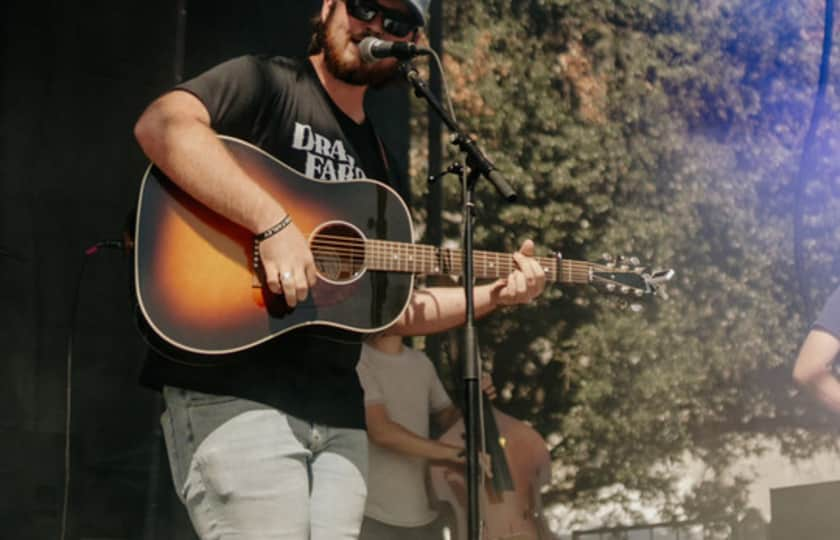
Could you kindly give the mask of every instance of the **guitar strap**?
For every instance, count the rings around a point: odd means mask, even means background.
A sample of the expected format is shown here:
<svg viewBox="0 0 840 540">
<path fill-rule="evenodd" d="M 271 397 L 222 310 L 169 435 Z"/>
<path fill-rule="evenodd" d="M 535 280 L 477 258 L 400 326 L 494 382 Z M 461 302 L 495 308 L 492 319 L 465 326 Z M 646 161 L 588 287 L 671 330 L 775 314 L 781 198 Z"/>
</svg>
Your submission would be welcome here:
<svg viewBox="0 0 840 540">
<path fill-rule="evenodd" d="M 387 149 L 372 122 L 371 127 L 375 138 L 377 142 L 385 170 L 388 177 L 388 184 L 397 191 L 406 204 L 410 206 L 411 202 L 411 190 L 410 181 L 392 168 Z"/>
<path fill-rule="evenodd" d="M 397 179 L 393 175 L 389 165 L 384 145 L 374 127 L 372 122 L 370 124 L 371 130 L 377 142 L 385 170 L 388 177 L 388 184 L 396 183 Z M 377 198 L 377 210 L 378 215 L 384 215 L 385 205 L 385 194 L 383 190 L 379 190 Z M 387 275 L 384 273 L 378 273 L 374 278 L 378 287 L 382 290 L 387 289 Z M 371 314 L 375 321 L 382 318 L 381 314 L 382 304 L 378 303 L 374 303 L 370 308 L 375 312 Z M 377 226 L 380 237 L 384 237 L 386 233 L 384 220 L 380 220 L 378 227 Z"/>
<path fill-rule="evenodd" d="M 395 179 L 395 178 L 391 169 L 386 150 L 384 145 L 375 128 L 371 122 L 371 128 L 373 132 L 374 137 L 378 145 L 383 164 L 390 183 L 390 180 Z"/>
</svg>

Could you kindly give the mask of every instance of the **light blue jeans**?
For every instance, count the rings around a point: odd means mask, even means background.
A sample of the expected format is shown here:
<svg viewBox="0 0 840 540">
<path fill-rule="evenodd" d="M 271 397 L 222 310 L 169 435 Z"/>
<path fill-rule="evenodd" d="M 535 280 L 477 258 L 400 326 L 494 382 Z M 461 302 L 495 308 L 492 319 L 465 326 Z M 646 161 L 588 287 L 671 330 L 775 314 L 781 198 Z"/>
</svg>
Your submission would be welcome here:
<svg viewBox="0 0 840 540">
<path fill-rule="evenodd" d="M 196 532 L 202 540 L 327 540 L 356 539 L 362 522 L 366 495 L 367 458 L 367 437 L 364 430 L 332 428 L 303 421 L 263 404 L 232 397 L 212 395 L 165 386 L 163 395 L 168 407 L 161 418 L 175 489 L 187 509 Z"/>
</svg>

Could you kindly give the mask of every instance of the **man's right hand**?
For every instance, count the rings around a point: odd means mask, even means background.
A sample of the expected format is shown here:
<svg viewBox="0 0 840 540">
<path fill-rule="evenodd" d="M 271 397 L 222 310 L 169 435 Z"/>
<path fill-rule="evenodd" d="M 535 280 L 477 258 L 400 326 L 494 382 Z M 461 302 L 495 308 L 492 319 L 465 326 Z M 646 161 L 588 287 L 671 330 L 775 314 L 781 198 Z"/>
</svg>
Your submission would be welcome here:
<svg viewBox="0 0 840 540">
<path fill-rule="evenodd" d="M 466 465 L 466 448 L 451 446 L 449 449 L 449 455 L 447 460 L 458 465 Z M 488 453 L 480 452 L 479 455 L 479 464 L 485 474 L 488 478 L 492 478 L 492 472 L 491 457 Z"/>
<path fill-rule="evenodd" d="M 495 400 L 497 396 L 497 392 L 495 387 L 493 383 L 491 375 L 486 372 L 482 374 L 481 387 L 482 391 L 487 397 L 491 401 Z"/>
<path fill-rule="evenodd" d="M 313 255 L 305 238 L 293 222 L 282 231 L 260 242 L 260 256 L 265 274 L 267 286 L 272 293 L 284 295 L 286 304 L 291 308 L 306 300 L 310 288 L 314 286 L 317 281 L 317 273 Z"/>
</svg>

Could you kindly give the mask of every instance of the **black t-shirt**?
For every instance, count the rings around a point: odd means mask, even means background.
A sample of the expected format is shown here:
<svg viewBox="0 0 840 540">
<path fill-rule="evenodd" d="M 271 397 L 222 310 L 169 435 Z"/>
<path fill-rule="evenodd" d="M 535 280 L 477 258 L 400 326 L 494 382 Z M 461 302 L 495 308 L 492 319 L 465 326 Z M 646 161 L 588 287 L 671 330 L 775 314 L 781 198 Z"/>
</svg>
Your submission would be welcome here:
<svg viewBox="0 0 840 540">
<path fill-rule="evenodd" d="M 357 178 L 372 178 L 388 182 L 407 199 L 408 189 L 404 180 L 388 175 L 394 169 L 385 163 L 384 152 L 369 121 L 357 125 L 334 104 L 322 86 L 308 59 L 273 58 L 246 56 L 228 61 L 177 87 L 196 96 L 209 110 L 212 128 L 219 133 L 239 138 L 254 144 L 295 169 L 312 178 L 339 181 Z M 265 403 L 305 420 L 340 427 L 364 427 L 363 393 L 354 370 L 359 358 L 362 335 L 327 327 L 308 327 L 279 336 L 262 345 L 223 358 L 213 357 L 206 367 L 194 367 L 171 361 L 151 349 L 140 378 L 144 384 L 157 388 L 165 384 L 209 393 L 235 396 Z"/>
<path fill-rule="evenodd" d="M 829 297 L 816 321 L 814 322 L 813 327 L 822 329 L 840 340 L 840 288 L 837 288 Z"/>
</svg>

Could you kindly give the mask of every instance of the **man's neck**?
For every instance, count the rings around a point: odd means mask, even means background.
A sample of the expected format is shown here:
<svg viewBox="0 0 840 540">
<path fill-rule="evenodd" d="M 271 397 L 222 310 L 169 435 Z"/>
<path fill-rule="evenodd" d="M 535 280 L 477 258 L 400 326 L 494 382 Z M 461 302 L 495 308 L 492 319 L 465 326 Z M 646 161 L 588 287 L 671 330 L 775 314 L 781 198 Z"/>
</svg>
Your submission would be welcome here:
<svg viewBox="0 0 840 540">
<path fill-rule="evenodd" d="M 385 354 L 396 355 L 401 354 L 404 348 L 402 341 L 402 337 L 397 335 L 377 335 L 368 339 L 367 344 L 377 350 Z"/>
<path fill-rule="evenodd" d="M 336 78 L 329 70 L 325 64 L 324 53 L 322 52 L 309 58 L 322 85 L 330 97 L 339 109 L 356 122 L 361 124 L 365 119 L 365 114 L 363 104 L 367 86 L 352 85 Z"/>
</svg>

